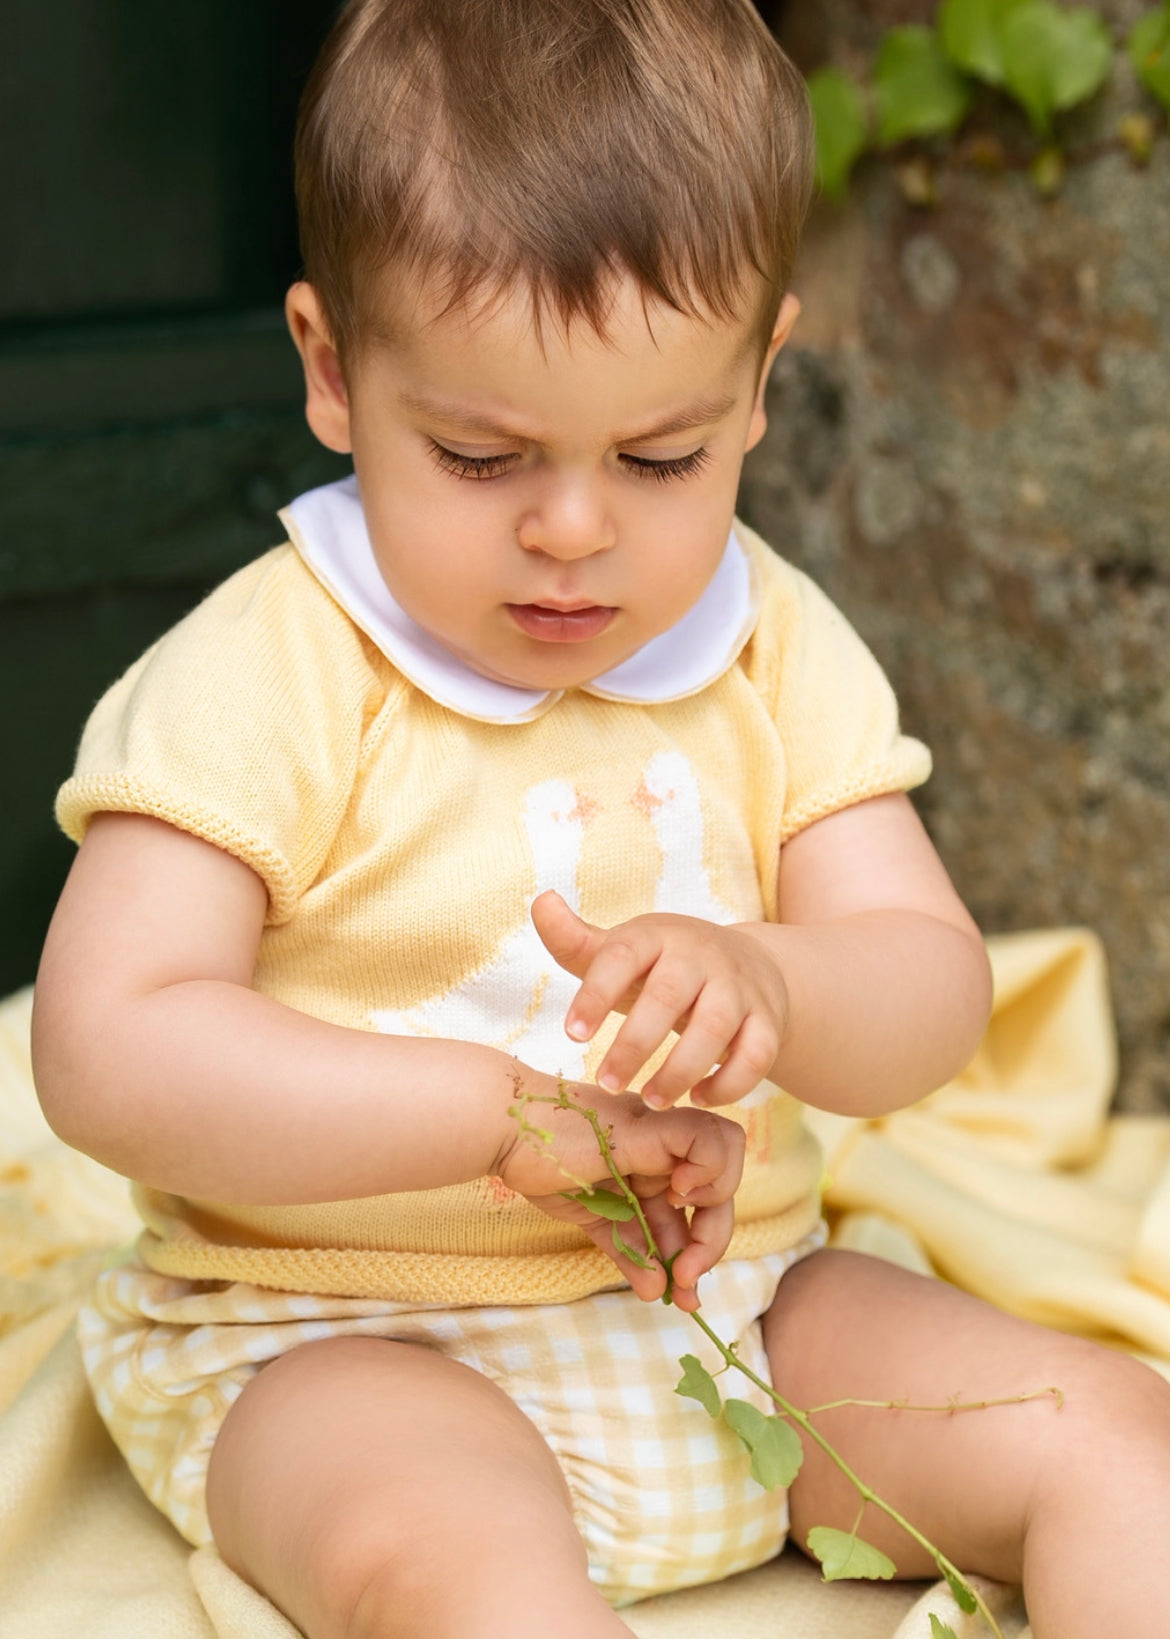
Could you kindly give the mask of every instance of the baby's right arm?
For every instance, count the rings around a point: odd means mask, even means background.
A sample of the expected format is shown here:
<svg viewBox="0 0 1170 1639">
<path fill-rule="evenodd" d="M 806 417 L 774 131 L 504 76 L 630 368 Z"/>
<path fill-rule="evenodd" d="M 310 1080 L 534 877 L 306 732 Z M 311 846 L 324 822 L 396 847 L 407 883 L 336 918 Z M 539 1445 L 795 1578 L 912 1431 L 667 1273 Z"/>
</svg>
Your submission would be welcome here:
<svg viewBox="0 0 1170 1639">
<path fill-rule="evenodd" d="M 266 889 L 253 871 L 232 856 L 162 822 L 136 815 L 99 814 L 90 825 L 50 928 L 36 988 L 32 1050 L 38 1090 L 47 1118 L 62 1139 L 120 1172 L 168 1192 L 227 1202 L 292 1205 L 438 1187 L 496 1173 L 533 1199 L 574 1185 L 516 1145 L 517 1125 L 508 1112 L 516 1099 L 518 1071 L 527 1092 L 555 1094 L 556 1079 L 522 1066 L 496 1049 L 462 1041 L 387 1035 L 346 1028 L 308 1016 L 250 988 L 267 906 Z M 686 1159 L 693 1134 L 658 1128 L 638 1101 L 589 1089 L 589 1098 L 615 1126 L 615 1145 L 623 1170 L 669 1177 Z M 558 1119 L 555 1152 L 570 1174 L 598 1182 L 607 1172 L 584 1119 L 573 1114 Z M 717 1193 L 728 1203 L 739 1176 L 734 1134 L 725 1135 Z M 705 1112 L 678 1112 L 688 1122 L 730 1124 Z"/>
<path fill-rule="evenodd" d="M 511 1136 L 507 1109 L 515 1097 L 515 1063 L 502 1053 L 470 1043 L 391 1037 L 341 1027 L 307 1016 L 251 989 L 251 977 L 267 906 L 266 889 L 252 870 L 228 854 L 165 823 L 136 815 L 102 814 L 92 820 L 51 925 L 37 982 L 33 1033 L 34 1069 L 45 1115 L 62 1138 L 116 1170 L 165 1191 L 230 1202 L 301 1204 L 461 1182 L 489 1173 Z"/>
</svg>

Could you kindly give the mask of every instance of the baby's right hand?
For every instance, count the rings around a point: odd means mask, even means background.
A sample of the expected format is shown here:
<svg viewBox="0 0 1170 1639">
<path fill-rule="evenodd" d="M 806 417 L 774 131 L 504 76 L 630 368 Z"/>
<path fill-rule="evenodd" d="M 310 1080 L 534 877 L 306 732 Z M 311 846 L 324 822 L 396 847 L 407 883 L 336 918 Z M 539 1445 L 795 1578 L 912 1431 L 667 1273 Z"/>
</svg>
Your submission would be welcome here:
<svg viewBox="0 0 1170 1639">
<path fill-rule="evenodd" d="M 671 1261 L 672 1301 L 687 1312 L 699 1307 L 696 1282 L 726 1252 L 734 1225 L 733 1197 L 742 1173 L 745 1139 L 741 1126 L 712 1112 L 690 1108 L 650 1110 L 635 1093 L 614 1095 L 594 1087 L 574 1085 L 568 1090 L 572 1103 L 598 1112 L 619 1171 L 639 1201 L 660 1253 Z M 644 1269 L 614 1247 L 613 1222 L 590 1211 L 583 1200 L 565 1198 L 579 1193 L 581 1180 L 612 1187 L 612 1179 L 587 1119 L 575 1109 L 532 1104 L 527 1119 L 552 1133 L 552 1146 L 544 1151 L 518 1129 L 495 1169 L 501 1180 L 555 1218 L 578 1224 L 615 1263 L 636 1294 L 648 1302 L 660 1298 L 667 1288 L 666 1272 L 656 1260 Z M 619 1225 L 621 1238 L 640 1254 L 646 1250 L 637 1219 Z"/>
</svg>

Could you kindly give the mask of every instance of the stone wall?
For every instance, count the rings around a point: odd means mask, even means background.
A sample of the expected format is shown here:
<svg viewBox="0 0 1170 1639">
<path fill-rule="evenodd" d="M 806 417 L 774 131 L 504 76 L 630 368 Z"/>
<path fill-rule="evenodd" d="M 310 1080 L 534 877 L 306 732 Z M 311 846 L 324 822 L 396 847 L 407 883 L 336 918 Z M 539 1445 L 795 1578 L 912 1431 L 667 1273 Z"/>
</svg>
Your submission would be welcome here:
<svg viewBox="0 0 1170 1639">
<path fill-rule="evenodd" d="M 1042 202 L 1022 170 L 990 175 L 944 164 L 933 209 L 908 205 L 897 182 L 897 159 L 866 161 L 845 207 L 816 207 L 795 282 L 805 313 L 771 385 L 769 434 L 749 462 L 741 505 L 745 516 L 827 588 L 878 653 L 900 693 L 905 725 L 933 746 L 937 774 L 920 795 L 919 807 L 965 899 L 988 931 L 1077 923 L 1097 929 L 1108 947 L 1123 1056 L 1121 1104 L 1136 1111 L 1170 1107 L 1170 140 L 1163 134 L 1145 171 L 1109 150 L 1072 165 L 1061 196 Z M 931 5 L 848 6 L 788 7 L 782 22 L 793 48 L 848 62 L 871 44 L 879 23 L 928 17 Z M 1087 155 L 1139 98 L 1124 70 L 1071 133 Z M 983 113 L 1010 147 L 1027 144 L 1023 127 L 995 109 Z M 1120 26 L 1136 9 L 1119 3 L 1110 12 Z"/>
</svg>

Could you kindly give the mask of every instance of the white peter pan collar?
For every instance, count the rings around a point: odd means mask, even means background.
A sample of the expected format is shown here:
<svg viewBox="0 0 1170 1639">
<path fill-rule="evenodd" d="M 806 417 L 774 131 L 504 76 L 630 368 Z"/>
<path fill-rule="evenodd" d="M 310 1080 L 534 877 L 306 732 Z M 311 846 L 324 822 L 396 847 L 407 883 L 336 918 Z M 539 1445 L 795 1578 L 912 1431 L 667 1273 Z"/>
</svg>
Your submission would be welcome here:
<svg viewBox="0 0 1170 1639">
<path fill-rule="evenodd" d="M 487 679 L 450 652 L 397 604 L 377 568 L 354 476 L 304 493 L 278 514 L 305 564 L 357 625 L 413 684 L 437 703 L 471 719 L 493 723 L 528 722 L 554 705 L 564 692 L 526 689 Z M 673 627 L 655 637 L 621 664 L 580 686 L 582 691 L 606 700 L 636 704 L 663 703 L 692 696 L 724 674 L 737 659 L 758 620 L 759 594 L 754 566 L 733 531 L 717 571 L 698 602 Z"/>
</svg>

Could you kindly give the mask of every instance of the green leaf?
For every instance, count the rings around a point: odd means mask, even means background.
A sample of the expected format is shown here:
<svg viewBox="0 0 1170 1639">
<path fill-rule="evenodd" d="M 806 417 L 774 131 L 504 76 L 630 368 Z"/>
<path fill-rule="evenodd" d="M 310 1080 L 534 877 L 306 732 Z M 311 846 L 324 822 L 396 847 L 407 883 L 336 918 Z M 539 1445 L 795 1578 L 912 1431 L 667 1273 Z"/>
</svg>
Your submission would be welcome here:
<svg viewBox="0 0 1170 1639">
<path fill-rule="evenodd" d="M 560 1192 L 565 1199 L 585 1207 L 597 1216 L 613 1222 L 628 1222 L 635 1217 L 634 1207 L 622 1196 L 613 1191 L 597 1189 L 574 1192 Z"/>
<path fill-rule="evenodd" d="M 795 1478 L 803 1460 L 803 1452 L 798 1436 L 788 1424 L 778 1417 L 768 1417 L 748 1402 L 730 1398 L 723 1406 L 724 1419 L 751 1453 L 751 1475 L 766 1490 L 789 1486 Z"/>
<path fill-rule="evenodd" d="M 968 1614 L 974 1613 L 977 1608 L 977 1602 L 974 1594 L 968 1585 L 952 1572 L 946 1571 L 944 1575 L 949 1588 L 956 1602 L 962 1611 Z"/>
<path fill-rule="evenodd" d="M 724 1405 L 723 1414 L 726 1422 L 740 1438 L 750 1452 L 755 1444 L 762 1436 L 768 1417 L 754 1406 L 741 1399 L 729 1398 Z"/>
<path fill-rule="evenodd" d="M 970 107 L 971 89 L 966 79 L 944 55 L 937 36 L 927 28 L 917 25 L 891 29 L 884 35 L 873 72 L 880 144 L 889 147 L 907 138 L 949 134 L 957 128 Z"/>
<path fill-rule="evenodd" d="M 1103 19 L 1089 8 L 1065 9 L 1048 0 L 1029 0 L 1012 11 L 1002 26 L 1002 43 L 1006 86 L 1024 108 L 1038 136 L 1049 138 L 1054 114 L 1088 99 L 1101 87 L 1111 68 L 1113 53 L 1111 37 Z"/>
<path fill-rule="evenodd" d="M 960 68 L 980 79 L 995 85 L 1001 85 L 1005 77 L 1003 54 L 1002 29 L 1007 17 L 1026 0 L 943 0 L 938 19 L 940 38 L 947 57 Z"/>
<path fill-rule="evenodd" d="M 1140 19 L 1129 36 L 1127 47 L 1142 84 L 1170 111 L 1170 6 L 1163 6 Z"/>
<path fill-rule="evenodd" d="M 692 1398 L 698 1401 L 713 1419 L 718 1417 L 721 1409 L 721 1400 L 715 1380 L 695 1355 L 686 1354 L 681 1358 L 680 1362 L 685 1372 L 674 1392 L 680 1396 Z"/>
<path fill-rule="evenodd" d="M 808 77 L 808 89 L 816 130 L 818 181 L 825 194 L 836 201 L 842 198 L 854 166 L 869 143 L 868 118 L 863 94 L 854 81 L 837 69 L 825 68 L 816 71 Z"/>
<path fill-rule="evenodd" d="M 808 1547 L 822 1564 L 823 1579 L 827 1582 L 846 1578 L 891 1579 L 896 1571 L 895 1565 L 885 1554 L 850 1533 L 827 1527 L 814 1527 L 808 1534 Z"/>
<path fill-rule="evenodd" d="M 627 1258 L 639 1268 L 644 1269 L 651 1269 L 653 1265 L 643 1252 L 635 1248 L 625 1241 L 615 1224 L 611 1232 L 613 1245 L 616 1251 Z"/>
<path fill-rule="evenodd" d="M 957 1639 L 954 1629 L 947 1624 L 942 1622 L 936 1615 L 930 1612 L 931 1639 Z"/>
</svg>

